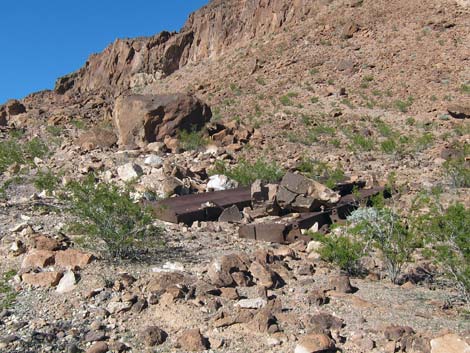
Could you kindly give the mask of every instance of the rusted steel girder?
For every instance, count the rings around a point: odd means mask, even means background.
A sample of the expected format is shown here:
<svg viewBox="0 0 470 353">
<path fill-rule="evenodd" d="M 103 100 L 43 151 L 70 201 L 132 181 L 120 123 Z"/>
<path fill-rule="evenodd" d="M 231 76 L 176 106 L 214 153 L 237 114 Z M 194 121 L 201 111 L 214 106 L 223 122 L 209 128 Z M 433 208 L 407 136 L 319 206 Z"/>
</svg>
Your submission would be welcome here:
<svg viewBox="0 0 470 353">
<path fill-rule="evenodd" d="M 153 208 L 154 214 L 158 219 L 174 223 L 183 223 L 189 225 L 195 221 L 212 221 L 217 220 L 223 210 L 234 205 L 238 207 L 239 211 L 244 209 L 242 208 L 251 206 L 251 193 L 249 187 L 245 187 L 228 190 L 188 195 L 152 202 L 146 203 Z"/>
</svg>

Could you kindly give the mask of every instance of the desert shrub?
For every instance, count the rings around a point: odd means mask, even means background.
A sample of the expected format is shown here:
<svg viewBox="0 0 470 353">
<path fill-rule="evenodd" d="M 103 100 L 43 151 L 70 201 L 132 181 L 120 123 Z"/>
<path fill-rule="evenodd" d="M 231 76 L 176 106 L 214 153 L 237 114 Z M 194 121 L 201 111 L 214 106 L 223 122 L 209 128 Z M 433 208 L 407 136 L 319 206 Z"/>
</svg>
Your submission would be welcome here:
<svg viewBox="0 0 470 353">
<path fill-rule="evenodd" d="M 465 144 L 459 151 L 458 149 L 456 156 L 446 161 L 443 166 L 444 172 L 450 180 L 453 186 L 459 188 L 466 188 L 470 187 L 470 163 L 466 160 L 470 155 L 470 144 Z"/>
<path fill-rule="evenodd" d="M 105 183 L 96 183 L 94 175 L 90 175 L 84 180 L 70 182 L 67 186 L 63 197 L 69 207 L 71 214 L 75 216 L 76 220 L 72 225 L 72 229 L 84 235 L 82 244 L 101 252 L 104 256 L 111 259 L 124 258 L 135 258 L 141 250 L 148 248 L 161 232 L 161 229 L 154 226 L 152 220 L 152 216 L 149 210 L 143 208 L 131 198 L 129 190 L 120 191 L 116 186 Z"/>
<path fill-rule="evenodd" d="M 322 243 L 322 245 L 318 252 L 322 260 L 335 264 L 342 270 L 352 275 L 361 273 L 359 261 L 363 254 L 364 246 L 362 242 L 343 235 L 337 235 L 333 233 L 326 235 L 315 233 L 311 234 L 312 238 Z"/>
<path fill-rule="evenodd" d="M 460 203 L 454 204 L 444 210 L 438 201 L 427 205 L 430 211 L 419 217 L 418 228 L 426 239 L 429 245 L 429 250 L 428 254 L 441 266 L 446 274 L 461 292 L 465 300 L 470 304 L 470 209 L 466 208 Z"/>
<path fill-rule="evenodd" d="M 323 183 L 330 188 L 332 188 L 338 183 L 344 181 L 345 177 L 345 173 L 339 165 L 335 168 L 330 166 L 326 163 L 308 158 L 302 158 L 297 167 L 297 168 L 301 173 L 310 178 Z"/>
<path fill-rule="evenodd" d="M 366 245 L 366 251 L 371 247 L 378 249 L 382 255 L 390 280 L 396 284 L 401 271 L 403 266 L 409 259 L 414 250 L 420 245 L 419 239 L 415 237 L 413 233 L 409 231 L 403 219 L 391 209 L 387 207 L 372 207 L 370 208 L 360 208 L 352 212 L 348 219 L 352 226 L 350 229 L 351 233 L 361 237 Z"/>
<path fill-rule="evenodd" d="M 234 166 L 229 166 L 222 162 L 217 162 L 214 167 L 210 172 L 211 175 L 222 174 L 236 181 L 241 185 L 246 186 L 250 185 L 255 181 L 259 179 L 265 182 L 275 182 L 280 180 L 284 174 L 284 171 L 274 162 L 269 162 L 262 158 L 260 158 L 253 162 L 250 162 L 242 159 Z"/>
<path fill-rule="evenodd" d="M 179 132 L 179 138 L 181 146 L 184 150 L 197 150 L 202 147 L 206 145 L 207 145 L 208 141 L 207 140 L 204 136 L 202 131 L 197 131 L 193 129 L 193 130 L 190 131 L 182 130 Z"/>
<path fill-rule="evenodd" d="M 45 171 L 41 170 L 39 170 L 34 180 L 34 184 L 37 189 L 43 191 L 41 190 L 45 190 L 51 193 L 55 190 L 59 182 L 59 177 L 50 170 Z"/>
<path fill-rule="evenodd" d="M 396 100 L 394 103 L 395 107 L 401 112 L 405 113 L 408 112 L 409 108 L 410 108 L 414 101 L 414 98 L 411 96 L 409 96 L 406 101 L 400 100 Z"/>
<path fill-rule="evenodd" d="M 15 270 L 10 270 L 0 275 L 0 310 L 4 310 L 10 308 L 15 300 L 17 295 L 14 289 L 8 283 L 16 274 Z"/>
<path fill-rule="evenodd" d="M 15 136 L 13 136 L 0 142 L 0 172 L 4 172 L 9 166 L 15 163 L 21 164 L 32 163 L 34 158 L 44 158 L 48 154 L 49 150 L 46 144 L 40 139 L 36 137 L 26 142 L 24 142 Z"/>
</svg>

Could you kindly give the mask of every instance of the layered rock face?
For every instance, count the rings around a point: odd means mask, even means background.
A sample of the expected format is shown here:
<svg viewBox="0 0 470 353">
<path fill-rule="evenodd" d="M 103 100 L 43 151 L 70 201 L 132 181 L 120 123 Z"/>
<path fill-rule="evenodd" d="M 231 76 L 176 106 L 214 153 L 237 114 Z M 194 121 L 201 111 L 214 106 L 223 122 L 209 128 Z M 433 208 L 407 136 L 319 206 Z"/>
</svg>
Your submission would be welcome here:
<svg viewBox="0 0 470 353">
<path fill-rule="evenodd" d="M 132 39 L 118 39 L 101 53 L 92 55 L 83 68 L 57 80 L 55 91 L 62 94 L 70 90 L 85 92 L 104 89 L 116 94 L 130 88 L 149 84 L 164 76 L 169 75 L 190 62 L 198 62 L 206 58 L 214 58 L 228 49 L 254 37 L 275 31 L 287 23 L 301 19 L 309 14 L 317 2 L 310 0 L 213 0 L 211 3 L 191 15 L 179 33 L 163 32 L 155 36 Z"/>
</svg>

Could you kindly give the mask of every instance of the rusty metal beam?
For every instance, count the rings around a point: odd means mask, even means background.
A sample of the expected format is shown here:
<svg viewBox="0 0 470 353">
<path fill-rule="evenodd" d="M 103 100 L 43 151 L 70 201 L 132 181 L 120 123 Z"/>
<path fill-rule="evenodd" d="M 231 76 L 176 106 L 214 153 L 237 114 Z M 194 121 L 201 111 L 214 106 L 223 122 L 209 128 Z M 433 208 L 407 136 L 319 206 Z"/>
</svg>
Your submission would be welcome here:
<svg viewBox="0 0 470 353">
<path fill-rule="evenodd" d="M 240 211 L 245 207 L 251 206 L 251 197 L 250 188 L 245 187 L 228 190 L 204 193 L 181 196 L 153 202 L 146 203 L 153 208 L 155 216 L 159 219 L 174 223 L 181 223 L 190 224 L 196 221 L 216 221 L 224 209 L 236 205 Z"/>
</svg>

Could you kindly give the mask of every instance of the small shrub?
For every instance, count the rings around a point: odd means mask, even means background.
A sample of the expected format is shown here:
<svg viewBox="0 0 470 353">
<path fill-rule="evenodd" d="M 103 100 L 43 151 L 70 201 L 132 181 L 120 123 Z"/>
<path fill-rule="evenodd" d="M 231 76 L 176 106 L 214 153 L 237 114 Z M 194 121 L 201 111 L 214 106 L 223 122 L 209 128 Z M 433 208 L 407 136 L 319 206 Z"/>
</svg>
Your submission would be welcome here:
<svg viewBox="0 0 470 353">
<path fill-rule="evenodd" d="M 397 145 L 396 141 L 392 138 L 389 138 L 381 143 L 381 149 L 384 153 L 391 154 L 395 153 L 397 150 Z"/>
<path fill-rule="evenodd" d="M 45 190 L 50 193 L 52 193 L 56 188 L 59 182 L 59 177 L 52 172 L 51 170 L 46 170 L 48 171 L 39 171 L 36 176 L 34 183 L 35 187 L 40 191 Z"/>
<path fill-rule="evenodd" d="M 470 163 L 466 159 L 470 154 L 470 144 L 465 144 L 461 149 L 456 155 L 456 156 L 446 161 L 443 166 L 445 175 L 449 178 L 451 182 L 453 187 L 460 188 L 466 188 L 470 187 Z"/>
<path fill-rule="evenodd" d="M 12 270 L 3 273 L 0 277 L 0 310 L 5 310 L 10 308 L 16 299 L 17 294 L 14 289 L 10 286 L 8 282 L 16 275 L 16 271 Z"/>
<path fill-rule="evenodd" d="M 161 229 L 153 226 L 151 213 L 134 202 L 130 196 L 129 190 L 120 191 L 117 187 L 106 183 L 96 183 L 93 175 L 89 175 L 83 182 L 74 181 L 68 184 L 63 197 L 69 207 L 69 211 L 76 217 L 76 222 L 72 223 L 72 228 L 84 235 L 84 245 L 94 248 L 110 259 L 127 258 L 134 258 L 142 249 L 147 249 L 154 239 L 161 233 Z"/>
<path fill-rule="evenodd" d="M 363 136 L 362 134 L 356 133 L 350 136 L 350 137 L 352 144 L 350 145 L 351 149 L 356 150 L 358 149 L 364 151 L 371 151 L 374 149 L 375 143 L 374 139 L 372 137 L 368 136 Z"/>
<path fill-rule="evenodd" d="M 359 274 L 361 271 L 359 261 L 363 253 L 364 245 L 362 242 L 353 240 L 346 236 L 337 235 L 332 233 L 325 235 L 316 233 L 311 235 L 313 239 L 322 243 L 322 245 L 318 252 L 321 258 L 325 261 L 335 264 L 342 270 L 352 275 Z"/>
<path fill-rule="evenodd" d="M 191 131 L 181 130 L 179 134 L 179 138 L 181 146 L 184 150 L 197 150 L 204 146 L 208 143 L 207 139 L 204 137 L 202 132 L 193 130 Z"/>
<path fill-rule="evenodd" d="M 381 252 L 390 279 L 393 283 L 397 283 L 400 274 L 403 266 L 409 259 L 411 254 L 420 244 L 418 240 L 407 228 L 402 218 L 389 208 L 385 207 L 361 208 L 354 210 L 347 220 L 352 224 L 351 230 L 352 234 L 362 237 L 365 244 L 370 244 Z"/>
<path fill-rule="evenodd" d="M 434 141 L 434 135 L 431 133 L 427 132 L 415 139 L 415 149 L 418 153 L 430 147 Z"/>
<path fill-rule="evenodd" d="M 406 113 L 414 102 L 414 98 L 411 96 L 410 95 L 406 101 L 400 100 L 396 100 L 394 103 L 395 107 L 401 112 Z"/>
<path fill-rule="evenodd" d="M 284 171 L 274 162 L 268 162 L 261 158 L 252 163 L 245 160 L 240 160 L 237 165 L 231 167 L 222 162 L 218 161 L 210 173 L 211 175 L 222 174 L 240 183 L 240 185 L 246 186 L 250 185 L 255 181 L 259 179 L 265 182 L 276 182 L 280 180 L 284 174 Z"/>
<path fill-rule="evenodd" d="M 454 204 L 444 210 L 438 199 L 427 205 L 430 211 L 419 217 L 417 222 L 418 228 L 431 246 L 429 253 L 436 262 L 441 265 L 447 275 L 460 291 L 465 300 L 470 304 L 470 243 L 469 239 L 470 221 L 470 209 L 465 208 L 463 204 L 459 203 Z"/>
<path fill-rule="evenodd" d="M 462 84 L 460 88 L 460 91 L 465 94 L 470 94 L 470 85 L 468 84 Z"/>
<path fill-rule="evenodd" d="M 0 173 L 4 172 L 9 166 L 15 163 L 22 164 L 31 163 L 35 157 L 40 158 L 44 158 L 48 154 L 49 150 L 47 146 L 43 141 L 36 137 L 26 142 L 21 141 L 16 137 L 12 137 L 0 142 Z"/>
<path fill-rule="evenodd" d="M 294 98 L 298 96 L 298 94 L 294 92 L 290 92 L 285 95 L 280 97 L 280 99 L 279 99 L 282 105 L 287 106 L 292 106 L 295 104 L 292 102 L 292 98 Z"/>
</svg>

